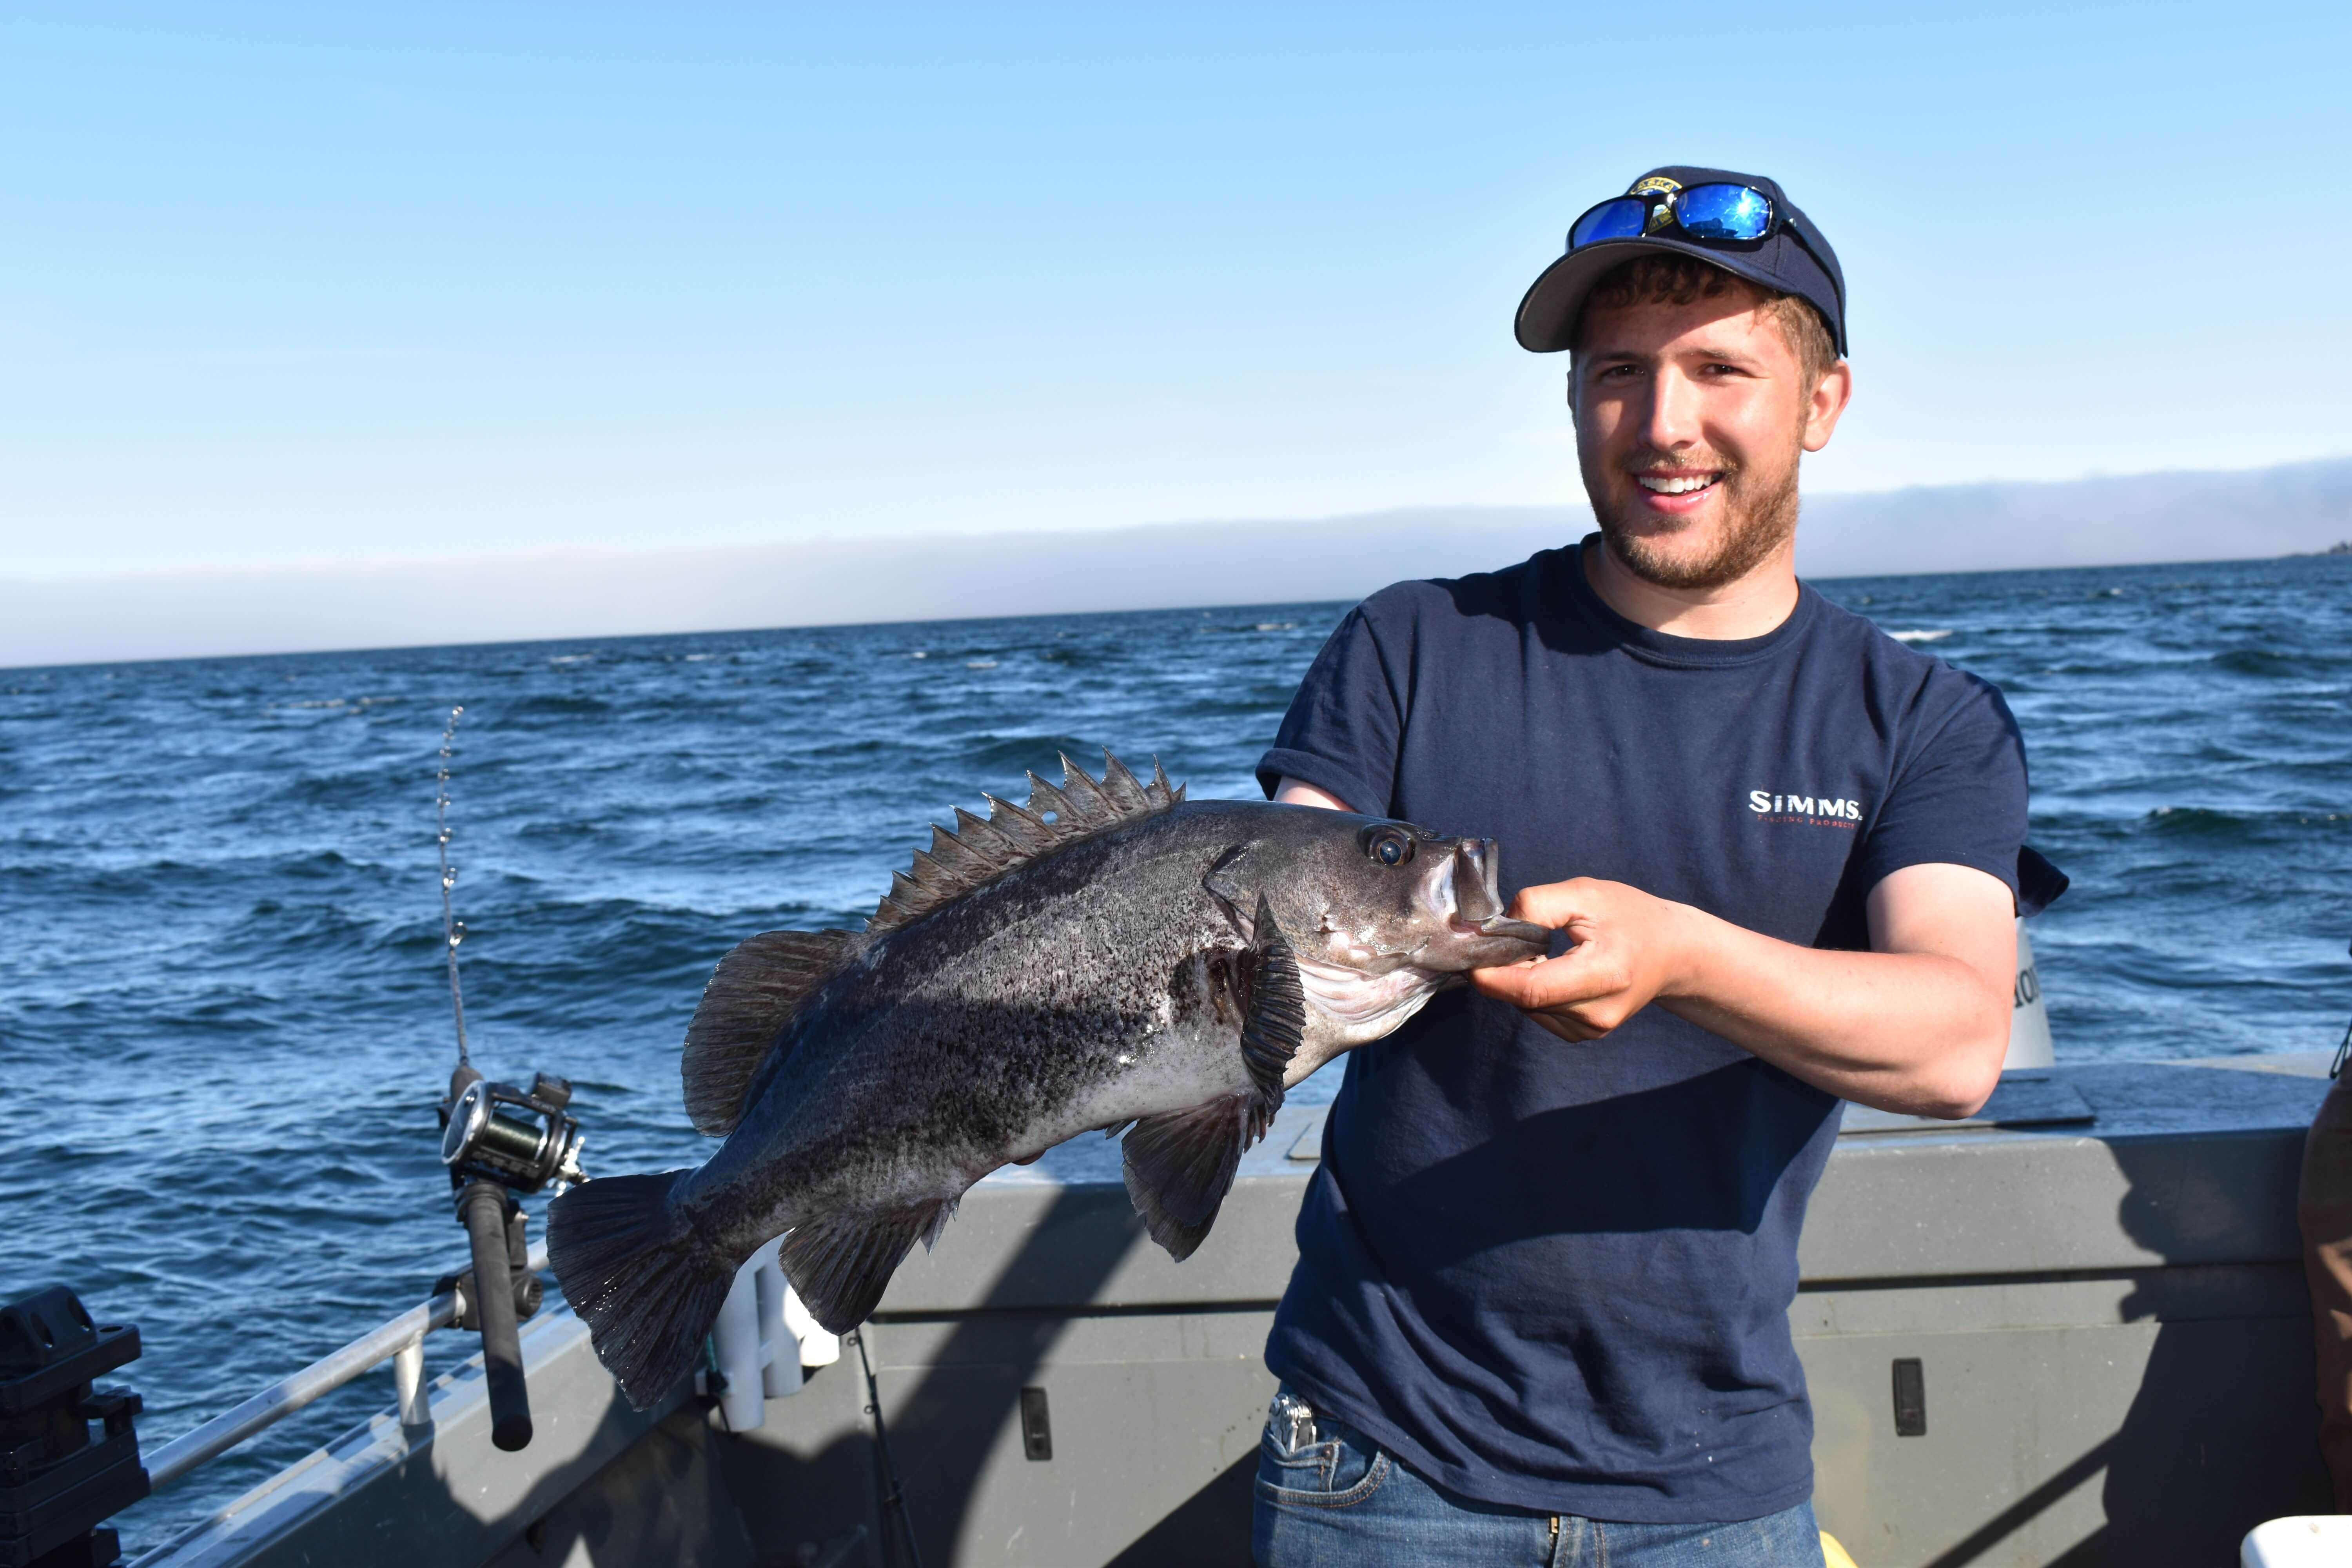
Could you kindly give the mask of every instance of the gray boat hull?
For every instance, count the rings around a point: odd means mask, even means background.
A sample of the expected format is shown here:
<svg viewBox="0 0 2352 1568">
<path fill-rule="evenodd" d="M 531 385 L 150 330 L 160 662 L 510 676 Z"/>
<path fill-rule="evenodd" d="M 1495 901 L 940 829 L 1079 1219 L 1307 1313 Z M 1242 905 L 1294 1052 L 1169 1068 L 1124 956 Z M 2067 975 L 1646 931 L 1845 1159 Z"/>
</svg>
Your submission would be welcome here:
<svg viewBox="0 0 2352 1568">
<path fill-rule="evenodd" d="M 2325 1086 L 2311 1060 L 2052 1068 L 2011 1074 L 1983 1124 L 1954 1126 L 1854 1113 L 1811 1205 L 1792 1321 L 1816 1412 L 1817 1511 L 1864 1568 L 1936 1564 L 2207 1564 L 2227 1562 L 2254 1522 L 2331 1507 L 2315 1447 L 2310 1329 L 2293 1214 L 2303 1131 Z M 1181 1267 L 1145 1242 L 1112 1163 L 1092 1173 L 1086 1153 L 982 1183 L 933 1254 L 908 1259 L 865 1333 L 926 1564 L 1244 1563 L 1258 1433 L 1273 1387 L 1259 1353 L 1294 1257 L 1290 1228 L 1311 1163 L 1319 1109 L 1291 1109 L 1249 1158 L 1208 1244 Z M 877 1564 L 877 1475 L 866 1394 L 852 1351 L 740 1435 L 718 1432 L 698 1399 L 631 1415 L 567 1314 L 526 1331 L 539 1437 L 518 1456 L 491 1449 L 477 1363 L 436 1388 L 432 1432 L 403 1433 L 389 1415 L 348 1436 L 142 1563 L 142 1568 L 477 1563 Z M 1022 1419 L 1023 1390 L 1043 1390 L 1052 1458 L 1032 1458 Z M 1907 1430 L 1898 1436 L 1895 1367 L 1917 1363 Z"/>
</svg>

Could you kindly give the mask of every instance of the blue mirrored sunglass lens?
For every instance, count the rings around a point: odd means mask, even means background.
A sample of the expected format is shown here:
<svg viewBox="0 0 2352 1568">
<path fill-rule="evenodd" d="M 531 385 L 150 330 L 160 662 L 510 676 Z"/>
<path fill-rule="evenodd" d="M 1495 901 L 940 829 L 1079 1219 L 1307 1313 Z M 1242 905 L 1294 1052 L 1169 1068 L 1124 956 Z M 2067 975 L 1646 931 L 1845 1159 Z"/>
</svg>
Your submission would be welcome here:
<svg viewBox="0 0 2352 1568">
<path fill-rule="evenodd" d="M 1569 236 L 1569 248 L 1572 250 L 1601 240 L 1636 237 L 1643 233 L 1649 211 L 1647 203 L 1636 198 L 1625 197 L 1606 202 L 1595 207 L 1580 218 Z"/>
<path fill-rule="evenodd" d="M 1727 184 L 1710 184 L 1692 187 L 1682 192 L 1675 202 L 1676 216 L 1685 230 L 1701 239 L 1754 240 L 1762 237 L 1769 228 L 1772 213 L 1769 199 L 1748 186 Z"/>
</svg>

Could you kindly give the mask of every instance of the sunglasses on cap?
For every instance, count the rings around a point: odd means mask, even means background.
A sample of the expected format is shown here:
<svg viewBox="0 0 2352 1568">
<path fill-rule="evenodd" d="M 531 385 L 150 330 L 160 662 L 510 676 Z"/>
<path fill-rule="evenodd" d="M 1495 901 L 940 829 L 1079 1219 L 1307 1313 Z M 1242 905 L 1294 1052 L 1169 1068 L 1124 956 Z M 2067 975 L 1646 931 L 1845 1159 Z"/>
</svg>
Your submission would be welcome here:
<svg viewBox="0 0 2352 1568">
<path fill-rule="evenodd" d="M 1715 182 L 1681 188 L 1667 181 L 1645 181 L 1632 193 L 1599 203 L 1579 217 L 1570 230 L 1568 247 L 1570 252 L 1600 241 L 1639 237 L 1675 227 L 1685 237 L 1703 243 L 1751 243 L 1769 237 L 1782 220 L 1777 205 L 1767 194 L 1745 184 Z"/>
</svg>

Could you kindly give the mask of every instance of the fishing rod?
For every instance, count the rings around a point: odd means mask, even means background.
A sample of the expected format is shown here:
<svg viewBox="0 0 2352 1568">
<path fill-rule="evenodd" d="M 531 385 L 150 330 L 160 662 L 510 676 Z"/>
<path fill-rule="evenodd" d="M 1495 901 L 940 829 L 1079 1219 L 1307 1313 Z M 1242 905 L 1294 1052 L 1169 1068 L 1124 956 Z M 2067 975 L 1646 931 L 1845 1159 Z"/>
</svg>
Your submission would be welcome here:
<svg viewBox="0 0 2352 1568">
<path fill-rule="evenodd" d="M 465 710 L 461 704 L 453 707 L 440 743 L 436 806 L 437 844 L 446 947 L 446 973 L 454 1014 L 458 1066 L 470 1066 L 457 950 L 463 938 L 463 925 L 453 918 L 453 894 L 457 873 L 449 859 L 450 829 L 447 823 L 448 790 L 456 730 Z"/>
<path fill-rule="evenodd" d="M 856 1344 L 869 1399 L 866 1408 L 874 1419 L 881 1485 L 877 1500 L 878 1523 L 882 1525 L 881 1542 L 887 1557 L 889 1539 L 888 1523 L 894 1517 L 898 1526 L 898 1533 L 909 1568 L 923 1568 L 908 1508 L 887 1435 L 877 1381 L 867 1350 L 864 1325 L 848 1336 Z"/>
<path fill-rule="evenodd" d="M 584 1140 L 567 1107 L 572 1091 L 567 1079 L 537 1072 L 529 1091 L 488 1079 L 471 1064 L 457 952 L 466 931 L 453 913 L 457 869 L 450 858 L 449 788 L 457 728 L 465 709 L 453 706 L 439 751 L 436 815 L 446 969 L 458 1057 L 440 1107 L 443 1161 L 449 1172 L 457 1218 L 468 1236 L 472 1268 L 436 1282 L 435 1294 L 454 1290 L 458 1300 L 455 1326 L 481 1332 L 494 1446 L 511 1452 L 530 1443 L 532 1430 L 518 1325 L 534 1315 L 543 1301 L 542 1286 L 530 1265 L 525 1215 L 517 1198 L 553 1184 L 558 1191 L 586 1178 L 578 1160 Z"/>
</svg>

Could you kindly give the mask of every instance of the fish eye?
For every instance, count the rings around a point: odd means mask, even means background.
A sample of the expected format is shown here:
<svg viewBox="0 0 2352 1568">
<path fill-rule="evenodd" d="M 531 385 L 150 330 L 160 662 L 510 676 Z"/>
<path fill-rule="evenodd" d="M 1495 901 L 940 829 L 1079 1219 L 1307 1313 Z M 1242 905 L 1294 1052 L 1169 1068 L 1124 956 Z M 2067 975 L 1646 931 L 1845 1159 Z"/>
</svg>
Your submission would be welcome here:
<svg viewBox="0 0 2352 1568">
<path fill-rule="evenodd" d="M 1413 854 L 1413 841 L 1410 836 L 1393 826 L 1379 825 L 1365 830 L 1361 839 L 1368 857 L 1385 866 L 1395 867 L 1409 861 Z"/>
</svg>

